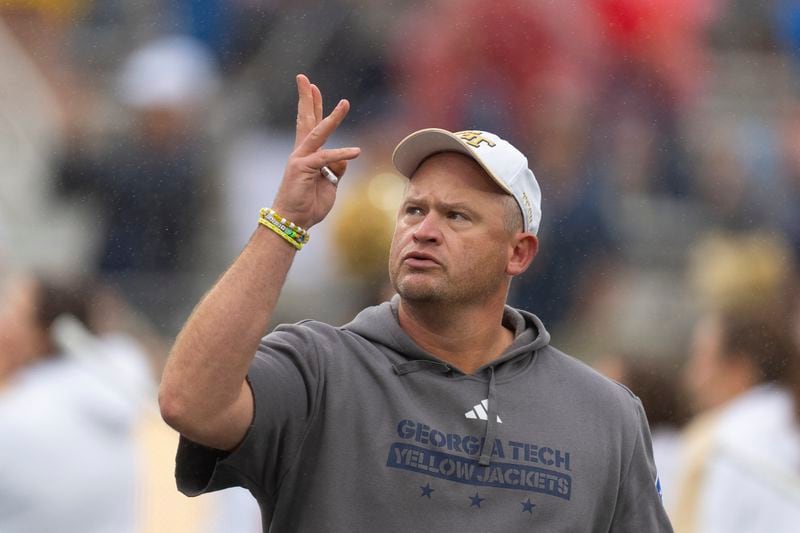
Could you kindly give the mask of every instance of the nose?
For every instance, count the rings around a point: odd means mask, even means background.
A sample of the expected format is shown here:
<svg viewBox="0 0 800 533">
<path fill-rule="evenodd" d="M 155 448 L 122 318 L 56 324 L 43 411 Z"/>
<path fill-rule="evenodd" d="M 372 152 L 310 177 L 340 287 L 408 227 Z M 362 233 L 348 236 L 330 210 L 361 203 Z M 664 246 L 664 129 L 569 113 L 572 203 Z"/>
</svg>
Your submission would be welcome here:
<svg viewBox="0 0 800 533">
<path fill-rule="evenodd" d="M 419 243 L 426 242 L 434 244 L 441 244 L 442 236 L 435 213 L 429 211 L 414 229 L 413 234 L 414 241 Z"/>
</svg>

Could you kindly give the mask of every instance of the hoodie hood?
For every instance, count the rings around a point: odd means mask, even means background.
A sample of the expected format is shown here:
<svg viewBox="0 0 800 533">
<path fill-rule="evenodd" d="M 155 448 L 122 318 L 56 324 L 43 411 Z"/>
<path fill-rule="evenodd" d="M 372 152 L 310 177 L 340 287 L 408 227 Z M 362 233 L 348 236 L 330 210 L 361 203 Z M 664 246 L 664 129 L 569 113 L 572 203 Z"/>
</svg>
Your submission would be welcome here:
<svg viewBox="0 0 800 533">
<path fill-rule="evenodd" d="M 528 365 L 538 350 L 549 344 L 550 336 L 539 319 L 535 315 L 505 305 L 503 317 L 503 325 L 514 331 L 514 341 L 501 355 L 478 369 L 472 376 L 487 380 L 487 398 L 484 407 L 487 412 L 486 427 L 479 461 L 479 465 L 488 466 L 491 462 L 495 438 L 499 418 L 495 391 L 497 382 L 512 379 L 514 375 Z M 395 295 L 390 301 L 374 307 L 367 308 L 356 316 L 345 328 L 379 345 L 386 346 L 397 360 L 393 362 L 394 371 L 400 377 L 418 371 L 432 371 L 447 374 L 463 374 L 460 370 L 422 348 L 400 327 L 398 317 L 399 295 Z"/>
</svg>

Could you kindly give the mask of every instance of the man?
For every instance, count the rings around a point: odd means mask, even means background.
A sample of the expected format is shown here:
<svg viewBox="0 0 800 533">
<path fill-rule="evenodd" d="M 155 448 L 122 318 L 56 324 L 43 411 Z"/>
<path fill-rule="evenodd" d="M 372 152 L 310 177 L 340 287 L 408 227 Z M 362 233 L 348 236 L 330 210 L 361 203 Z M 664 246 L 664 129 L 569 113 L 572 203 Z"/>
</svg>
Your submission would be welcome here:
<svg viewBox="0 0 800 533">
<path fill-rule="evenodd" d="M 177 340 L 164 371 L 159 400 L 164 418 L 183 435 L 177 458 L 178 487 L 190 496 L 239 484 L 248 488 L 260 503 L 265 531 L 445 531 L 671 531 L 660 501 L 646 420 L 640 404 L 628 391 L 547 345 L 550 337 L 536 316 L 504 306 L 511 277 L 524 271 L 537 253 L 540 191 L 522 153 L 490 133 L 422 130 L 400 142 L 392 158 L 400 171 L 411 178 L 398 217 L 390 255 L 390 277 L 398 294 L 392 301 L 365 310 L 343 328 L 310 321 L 278 328 L 261 340 L 300 239 L 281 229 L 291 221 L 305 229 L 321 221 L 333 206 L 336 189 L 319 171 L 326 164 L 341 177 L 347 161 L 358 156 L 358 148 L 322 149 L 323 143 L 345 116 L 350 105 L 344 100 L 323 120 L 321 93 L 305 76 L 297 76 L 299 95 L 296 145 L 273 206 L 280 218 L 264 221 L 236 261 L 195 310 Z"/>
<path fill-rule="evenodd" d="M 796 531 L 800 516 L 800 429 L 798 425 L 798 396 L 800 392 L 798 354 L 784 306 L 760 306 L 753 309 L 726 309 L 707 312 L 696 325 L 685 375 L 688 395 L 698 412 L 683 435 L 681 467 L 675 488 L 678 498 L 669 503 L 676 530 L 682 533 L 761 532 L 781 533 Z"/>
<path fill-rule="evenodd" d="M 0 297 L 0 360 L 13 360 L 8 376 L 0 375 L 0 504 L 0 531 L 27 532 L 55 531 L 68 532 L 135 532 L 137 502 L 135 428 L 142 411 L 134 399 L 151 385 L 148 367 L 136 345 L 120 335 L 93 337 L 91 343 L 78 343 L 57 320 L 66 314 L 88 329 L 93 311 L 92 289 L 88 284 L 56 282 L 20 276 L 10 281 Z M 76 325 L 69 328 L 74 335 Z"/>
</svg>

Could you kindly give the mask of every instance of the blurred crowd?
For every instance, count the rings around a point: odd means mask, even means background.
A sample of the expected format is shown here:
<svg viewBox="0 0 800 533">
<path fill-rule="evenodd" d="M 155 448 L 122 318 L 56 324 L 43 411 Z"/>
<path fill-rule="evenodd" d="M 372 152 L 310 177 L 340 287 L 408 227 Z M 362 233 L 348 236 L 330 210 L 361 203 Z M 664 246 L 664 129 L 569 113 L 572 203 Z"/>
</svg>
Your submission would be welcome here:
<svg viewBox="0 0 800 533">
<path fill-rule="evenodd" d="M 800 520 L 800 354 L 800 1 L 656 0 L 368 2 L 364 1 L 206 0 L 2 0 L 0 7 L 0 384 L 0 531 L 258 531 L 257 509 L 244 493 L 188 501 L 175 493 L 172 474 L 176 436 L 158 421 L 153 393 L 169 344 L 192 307 L 242 247 L 277 190 L 294 137 L 295 73 L 304 72 L 321 87 L 327 105 L 348 97 L 353 109 L 331 144 L 363 147 L 340 186 L 336 206 L 295 261 L 278 309 L 278 323 L 308 318 L 343 324 L 359 309 L 389 297 L 385 259 L 403 181 L 390 168 L 391 147 L 419 127 L 492 130 L 524 150 L 542 187 L 541 250 L 529 271 L 513 283 L 509 301 L 540 316 L 553 334 L 553 343 L 629 387 L 643 400 L 650 422 L 665 503 L 678 532 L 794 531 Z"/>
</svg>

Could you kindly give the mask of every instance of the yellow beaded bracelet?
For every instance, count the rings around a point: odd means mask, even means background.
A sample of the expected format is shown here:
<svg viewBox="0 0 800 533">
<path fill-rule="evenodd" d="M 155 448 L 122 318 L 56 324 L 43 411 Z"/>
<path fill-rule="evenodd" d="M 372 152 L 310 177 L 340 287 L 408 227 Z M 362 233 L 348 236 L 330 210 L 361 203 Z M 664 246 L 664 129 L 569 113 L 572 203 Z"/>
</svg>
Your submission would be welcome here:
<svg viewBox="0 0 800 533">
<path fill-rule="evenodd" d="M 303 244 L 299 243 L 284 233 L 276 226 L 269 221 L 263 218 L 259 218 L 258 223 L 272 230 L 273 231 L 293 246 L 298 250 L 302 249 Z"/>
<path fill-rule="evenodd" d="M 271 218 L 280 219 L 281 223 L 285 224 L 295 230 L 300 234 L 307 234 L 306 230 L 296 225 L 292 222 L 287 221 L 287 220 L 277 213 L 274 209 L 265 207 L 260 209 L 260 216 L 264 218 Z"/>
<path fill-rule="evenodd" d="M 279 215 L 272 208 L 262 208 L 260 212 L 259 224 L 272 230 L 297 249 L 299 250 L 311 239 L 306 230 L 288 221 Z"/>
<path fill-rule="evenodd" d="M 308 242 L 310 238 L 307 231 L 298 226 L 295 226 L 292 222 L 288 222 L 287 220 L 276 213 L 272 212 L 261 216 L 259 220 L 265 220 L 269 222 L 287 236 L 299 244 L 304 244 Z"/>
</svg>

